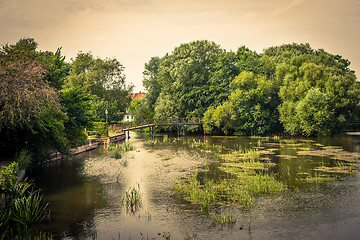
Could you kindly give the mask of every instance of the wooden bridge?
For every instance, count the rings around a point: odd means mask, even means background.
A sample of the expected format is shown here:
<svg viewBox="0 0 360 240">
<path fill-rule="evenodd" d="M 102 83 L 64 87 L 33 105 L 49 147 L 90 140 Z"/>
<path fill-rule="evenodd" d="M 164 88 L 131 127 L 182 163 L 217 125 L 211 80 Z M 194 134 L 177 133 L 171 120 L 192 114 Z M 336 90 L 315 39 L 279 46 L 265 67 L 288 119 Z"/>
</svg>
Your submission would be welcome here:
<svg viewBox="0 0 360 240">
<path fill-rule="evenodd" d="M 128 132 L 128 137 L 129 135 L 129 131 L 138 129 L 151 128 L 152 132 L 154 127 L 165 126 L 179 126 L 181 127 L 193 125 L 202 125 L 202 123 L 201 118 L 170 118 L 166 119 L 148 119 L 140 121 L 136 121 L 126 122 L 122 124 L 117 124 L 113 126 L 120 127 L 121 127 L 124 132 Z"/>
</svg>

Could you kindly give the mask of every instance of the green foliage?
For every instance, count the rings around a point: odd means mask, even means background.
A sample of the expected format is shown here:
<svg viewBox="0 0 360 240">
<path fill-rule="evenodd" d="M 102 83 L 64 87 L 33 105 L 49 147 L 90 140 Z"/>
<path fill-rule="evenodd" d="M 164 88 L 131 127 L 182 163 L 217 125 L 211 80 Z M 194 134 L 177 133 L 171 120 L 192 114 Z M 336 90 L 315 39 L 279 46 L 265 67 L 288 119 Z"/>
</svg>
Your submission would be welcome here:
<svg viewBox="0 0 360 240">
<path fill-rule="evenodd" d="M 0 141 L 0 154 L 13 157 L 25 147 L 32 154 L 34 163 L 42 161 L 50 157 L 51 153 L 57 151 L 67 155 L 69 147 L 81 144 L 85 138 L 83 128 L 89 125 L 87 110 L 88 99 L 81 88 L 68 88 L 66 78 L 69 73 L 69 66 L 65 61 L 65 57 L 61 56 L 61 50 L 57 49 L 56 53 L 36 51 L 37 45 L 33 38 L 20 39 L 15 45 L 5 44 L 0 52 L 0 91 L 9 93 L 0 96 L 0 130 L 2 137 Z"/>
<path fill-rule="evenodd" d="M 317 134 L 322 133 L 330 132 L 333 127 L 333 123 L 332 119 L 334 114 L 328 101 L 326 94 L 322 93 L 319 89 L 315 88 L 315 89 L 311 88 L 308 92 L 304 98 L 298 103 L 295 110 L 299 119 L 299 125 L 302 130 L 304 135 L 309 136 Z"/>
<path fill-rule="evenodd" d="M 92 129 L 94 134 L 102 137 L 107 136 L 108 136 L 108 123 L 104 122 L 95 122 L 93 123 L 93 127 Z"/>
<path fill-rule="evenodd" d="M 324 134 L 324 132 L 333 133 L 340 131 L 346 122 L 351 119 L 357 103 L 357 97 L 360 93 L 354 72 L 348 68 L 350 62 L 338 55 L 333 55 L 328 53 L 323 50 L 313 50 L 308 44 L 304 45 L 291 44 L 269 49 L 264 52 L 273 58 L 278 63 L 276 71 L 276 80 L 281 83 L 279 94 L 281 101 L 281 105 L 279 106 L 280 120 L 283 124 L 286 131 L 293 135 L 297 134 L 312 135 Z"/>
<path fill-rule="evenodd" d="M 224 52 L 219 46 L 212 42 L 206 41 L 197 41 L 186 44 L 183 44 L 176 48 L 171 55 L 167 55 L 161 59 L 160 64 L 156 71 L 151 71 L 157 74 L 151 74 L 153 90 L 157 83 L 161 90 L 160 94 L 150 91 L 147 98 L 155 99 L 157 95 L 154 111 L 154 118 L 179 117 L 198 117 L 202 116 L 206 109 L 212 103 L 206 98 L 209 93 L 211 73 L 215 71 L 216 62 L 219 55 Z M 156 82 L 154 79 L 156 76 Z"/>
<path fill-rule="evenodd" d="M 23 197 L 14 199 L 12 206 L 12 214 L 11 219 L 16 223 L 26 226 L 39 223 L 44 220 L 49 218 L 49 214 L 46 210 L 47 208 L 47 204 L 43 204 L 42 194 L 38 191 L 34 191 Z"/>
<path fill-rule="evenodd" d="M 205 112 L 203 120 L 205 131 L 212 132 L 222 132 L 227 135 L 229 134 L 244 135 L 262 135 L 275 130 L 278 124 L 277 120 L 276 101 L 276 92 L 271 83 L 265 76 L 258 76 L 251 72 L 244 71 L 235 78 L 234 79 L 231 84 L 233 91 L 228 98 L 228 100 L 221 105 L 214 108 L 210 108 Z"/>
<path fill-rule="evenodd" d="M 11 194 L 15 192 L 17 183 L 18 181 L 16 177 L 19 171 L 17 163 L 14 162 L 7 166 L 2 166 L 0 170 L 0 186 L 1 192 L 5 193 L 6 194 Z"/>
<path fill-rule="evenodd" d="M 131 187 L 126 191 L 124 196 L 122 200 L 123 204 L 126 208 L 126 210 L 132 213 L 134 213 L 141 207 L 142 203 L 142 194 L 140 190 L 140 186 L 141 185 L 137 184 L 133 187 Z"/>
<path fill-rule="evenodd" d="M 27 150 L 28 149 L 24 149 L 20 151 L 16 158 L 16 162 L 19 164 L 19 168 L 25 170 L 30 166 L 32 157 L 32 153 Z"/>
<path fill-rule="evenodd" d="M 160 58 L 152 58 L 149 63 L 145 65 L 144 78 L 144 85 L 149 91 L 145 99 L 145 103 L 138 108 L 144 113 L 141 118 L 149 117 L 158 118 L 185 117 L 203 117 L 204 127 L 205 132 L 214 134 L 259 135 L 265 135 L 271 133 L 285 131 L 293 135 L 300 134 L 308 136 L 313 135 L 331 134 L 342 129 L 348 120 L 355 119 L 358 109 L 357 104 L 360 89 L 353 71 L 349 69 L 350 62 L 338 55 L 332 55 L 321 49 L 317 50 L 312 49 L 309 44 L 289 44 L 265 49 L 263 54 L 259 54 L 243 46 L 235 52 L 226 52 L 213 42 L 205 41 L 196 41 L 178 46 L 172 53 Z"/>
<path fill-rule="evenodd" d="M 124 68 L 119 61 L 114 58 L 113 59 L 105 58 L 107 59 L 94 58 L 91 53 L 84 53 L 80 52 L 70 65 L 70 73 L 66 80 L 69 87 L 84 88 L 92 96 L 91 113 L 95 121 L 105 121 L 105 110 L 108 110 L 108 122 L 117 122 L 121 121 L 124 113 L 130 101 L 128 95 L 132 89 L 131 85 L 127 90 L 125 87 L 125 81 Z"/>
<path fill-rule="evenodd" d="M 128 112 L 135 113 L 138 108 L 140 107 L 142 100 L 138 99 L 136 99 L 132 101 L 128 109 Z"/>
<path fill-rule="evenodd" d="M 7 166 L 3 166 L 0 171 L 0 218 L 0 239 L 51 239 L 51 235 L 39 232 L 36 225 L 49 218 L 49 212 L 47 209 L 47 204 L 44 203 L 42 195 L 39 190 L 34 190 L 34 185 L 26 179 L 22 182 L 18 182 L 17 178 L 18 170 L 17 164 L 15 162 Z"/>
<path fill-rule="evenodd" d="M 83 144 L 87 137 L 83 129 L 91 127 L 91 123 L 92 117 L 90 116 L 91 102 L 91 97 L 84 87 L 68 87 L 64 88 L 60 91 L 61 95 L 61 103 L 63 107 L 63 111 L 66 112 L 68 119 L 64 125 L 65 127 L 65 133 L 69 141 L 71 146 L 74 147 Z"/>
</svg>

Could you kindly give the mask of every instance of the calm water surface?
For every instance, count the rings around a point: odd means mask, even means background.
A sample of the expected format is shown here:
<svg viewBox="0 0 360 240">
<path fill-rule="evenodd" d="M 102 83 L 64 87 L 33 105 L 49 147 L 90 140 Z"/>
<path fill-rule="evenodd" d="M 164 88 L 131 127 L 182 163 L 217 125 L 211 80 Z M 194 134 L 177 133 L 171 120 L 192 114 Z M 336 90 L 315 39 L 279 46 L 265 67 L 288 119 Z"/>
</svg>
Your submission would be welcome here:
<svg viewBox="0 0 360 240">
<path fill-rule="evenodd" d="M 37 185 L 42 188 L 46 199 L 50 204 L 52 222 L 46 226 L 49 231 L 53 232 L 57 239 L 219 239 L 360 239 L 360 176 L 354 164 L 352 174 L 336 173 L 328 173 L 336 176 L 338 180 L 322 183 L 310 183 L 304 180 L 305 176 L 311 175 L 317 166 L 333 166 L 335 161 L 327 157 L 319 156 L 299 155 L 299 150 L 314 150 L 328 146 L 337 146 L 349 152 L 360 152 L 360 137 L 343 135 L 335 138 L 319 139 L 312 141 L 308 139 L 285 139 L 233 137 L 189 136 L 181 137 L 160 134 L 153 137 L 134 133 L 129 141 L 134 145 L 136 150 L 127 153 L 121 160 L 112 158 L 108 155 L 94 152 L 63 163 L 61 165 L 34 171 L 33 176 Z M 222 208 L 230 209 L 236 217 L 236 224 L 232 227 L 224 227 L 214 226 L 210 218 L 201 212 L 199 207 L 174 195 L 172 189 L 177 182 L 191 174 L 204 171 L 204 164 L 210 169 L 204 176 L 210 178 L 222 177 L 222 173 L 218 168 L 218 156 L 240 149 L 255 148 L 259 150 L 271 150 L 267 157 L 277 164 L 272 170 L 290 189 L 284 193 L 268 196 L 259 196 L 253 208 L 245 210 L 236 205 L 222 206 L 213 206 L 214 210 Z M 139 185 L 142 196 L 142 204 L 136 212 L 129 212 L 124 207 L 121 200 L 128 188 Z"/>
</svg>

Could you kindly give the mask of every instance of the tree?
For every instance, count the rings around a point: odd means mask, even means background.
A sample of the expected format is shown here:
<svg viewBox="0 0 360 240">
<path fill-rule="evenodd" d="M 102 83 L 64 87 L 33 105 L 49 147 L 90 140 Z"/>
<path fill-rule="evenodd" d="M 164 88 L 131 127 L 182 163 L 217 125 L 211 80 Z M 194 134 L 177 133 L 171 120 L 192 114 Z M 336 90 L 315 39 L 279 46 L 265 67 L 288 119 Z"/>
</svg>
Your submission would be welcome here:
<svg viewBox="0 0 360 240">
<path fill-rule="evenodd" d="M 128 96 L 132 89 L 130 85 L 126 90 L 125 83 L 124 67 L 115 59 L 106 59 L 94 58 L 91 53 L 84 53 L 80 52 L 70 66 L 70 73 L 66 80 L 67 87 L 83 88 L 92 95 L 93 106 L 92 113 L 95 121 L 105 121 L 105 109 L 109 112 L 108 120 L 114 122 L 121 121 L 130 101 Z"/>
<path fill-rule="evenodd" d="M 233 90 L 226 102 L 215 108 L 211 108 L 206 111 L 203 119 L 205 130 L 212 131 L 219 131 L 225 134 L 248 135 L 263 135 L 272 131 L 279 129 L 277 106 L 274 96 L 278 93 L 276 91 L 272 86 L 271 81 L 262 75 L 257 75 L 252 72 L 243 71 L 232 81 L 231 86 Z"/>
<path fill-rule="evenodd" d="M 164 116 L 191 117 L 201 117 L 207 108 L 211 103 L 207 97 L 209 93 L 209 82 L 211 73 L 214 71 L 217 58 L 223 51 L 219 46 L 212 42 L 206 41 L 196 41 L 187 44 L 183 44 L 176 48 L 171 55 L 167 55 L 162 59 L 157 72 L 157 81 L 161 87 L 161 91 L 155 105 L 155 117 Z M 174 104 L 171 108 L 171 111 L 167 112 L 167 107 Z"/>
<path fill-rule="evenodd" d="M 341 130 L 346 123 L 347 119 L 350 119 L 357 103 L 357 97 L 359 94 L 359 87 L 356 83 L 356 77 L 353 71 L 349 69 L 350 62 L 338 55 L 333 55 L 328 53 L 323 50 L 312 50 L 309 44 L 293 44 L 277 47 L 272 47 L 264 52 L 277 62 L 276 75 L 276 80 L 281 86 L 279 91 L 279 95 L 282 103 L 279 107 L 280 116 L 280 120 L 283 124 L 286 131 L 293 135 L 299 134 L 312 135 L 322 134 L 324 132 L 334 133 Z M 313 127 L 310 120 L 314 116 L 325 117 L 322 113 L 323 108 L 311 108 L 305 111 L 305 107 L 309 101 L 318 101 L 326 103 L 326 109 L 330 114 L 326 116 L 326 122 L 324 118 L 318 122 L 313 122 Z M 308 116 L 303 115 L 308 113 Z M 323 129 L 320 129 L 320 124 Z M 315 112 L 309 112 L 311 110 Z"/>
<path fill-rule="evenodd" d="M 332 111 L 327 98 L 326 94 L 322 93 L 319 89 L 315 88 L 311 88 L 307 93 L 305 97 L 298 103 L 295 110 L 296 114 L 299 118 L 298 122 L 301 129 L 304 135 L 309 136 L 317 134 L 325 134 L 331 131 L 334 126 L 332 121 L 334 112 Z"/>
<path fill-rule="evenodd" d="M 57 89 L 51 86 L 47 79 L 48 73 L 47 66 L 42 63 L 42 55 L 36 51 L 37 43 L 32 39 L 21 39 L 14 45 L 5 44 L 0 52 L 0 94 L 0 130 L 2 137 L 0 141 L 0 148 L 3 155 L 9 154 L 12 155 L 24 148 L 30 149 L 36 159 L 38 160 L 49 155 L 52 150 L 57 150 L 62 152 L 66 152 L 68 143 L 64 133 L 64 124 L 67 120 L 67 116 L 61 110 Z"/>
</svg>

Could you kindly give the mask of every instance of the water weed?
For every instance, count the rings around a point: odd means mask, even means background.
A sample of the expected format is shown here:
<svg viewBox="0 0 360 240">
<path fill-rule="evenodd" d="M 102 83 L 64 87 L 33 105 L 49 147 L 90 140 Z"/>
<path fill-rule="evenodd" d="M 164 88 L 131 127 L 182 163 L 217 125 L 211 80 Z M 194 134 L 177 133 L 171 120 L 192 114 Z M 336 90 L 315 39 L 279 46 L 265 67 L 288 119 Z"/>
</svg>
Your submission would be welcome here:
<svg viewBox="0 0 360 240">
<path fill-rule="evenodd" d="M 142 194 L 140 191 L 140 186 L 141 185 L 137 184 L 133 187 L 130 187 L 125 193 L 124 197 L 122 198 L 122 202 L 123 204 L 126 208 L 126 210 L 132 213 L 134 213 L 141 207 L 142 203 Z"/>
<path fill-rule="evenodd" d="M 194 175 L 190 177 L 188 182 L 179 183 L 173 188 L 176 193 L 185 195 L 187 200 L 200 204 L 201 210 L 206 213 L 209 212 L 211 205 L 216 199 L 216 195 L 217 193 L 214 187 L 214 183 L 210 180 L 206 180 L 205 184 L 201 185 L 199 180 L 196 179 L 196 175 Z"/>
<path fill-rule="evenodd" d="M 125 143 L 121 143 L 115 144 L 111 143 L 103 148 L 103 151 L 110 153 L 111 158 L 120 159 L 124 153 L 131 151 L 133 151 L 135 148 L 132 143 L 128 142 L 123 142 Z"/>
<path fill-rule="evenodd" d="M 276 179 L 273 175 L 260 174 L 256 174 L 254 173 L 253 175 L 249 175 L 243 179 L 242 180 L 245 191 L 251 194 L 251 195 L 270 194 L 280 193 L 284 191 L 286 187 L 283 183 L 277 180 Z"/>
<path fill-rule="evenodd" d="M 225 211 L 221 210 L 220 214 L 212 213 L 209 215 L 211 220 L 212 220 L 214 225 L 217 226 L 223 226 L 234 227 L 237 221 L 233 213 L 229 210 Z"/>
</svg>

